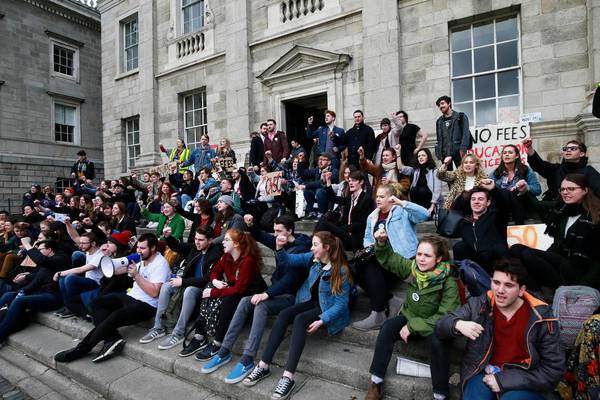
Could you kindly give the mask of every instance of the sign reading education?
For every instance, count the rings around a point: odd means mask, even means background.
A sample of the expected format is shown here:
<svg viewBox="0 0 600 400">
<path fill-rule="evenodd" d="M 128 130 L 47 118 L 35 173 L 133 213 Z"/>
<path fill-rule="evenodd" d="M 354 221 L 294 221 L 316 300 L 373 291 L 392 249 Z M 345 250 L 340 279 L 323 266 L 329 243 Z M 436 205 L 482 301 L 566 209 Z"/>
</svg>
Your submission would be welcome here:
<svg viewBox="0 0 600 400">
<path fill-rule="evenodd" d="M 474 153 L 481 161 L 486 172 L 489 173 L 496 169 L 500 164 L 502 148 L 506 145 L 511 144 L 516 145 L 519 149 L 522 161 L 527 163 L 527 154 L 522 142 L 525 138 L 530 136 L 530 131 L 529 124 L 503 124 L 501 125 L 487 125 L 483 127 L 472 128 L 473 146 L 467 153 Z"/>
</svg>

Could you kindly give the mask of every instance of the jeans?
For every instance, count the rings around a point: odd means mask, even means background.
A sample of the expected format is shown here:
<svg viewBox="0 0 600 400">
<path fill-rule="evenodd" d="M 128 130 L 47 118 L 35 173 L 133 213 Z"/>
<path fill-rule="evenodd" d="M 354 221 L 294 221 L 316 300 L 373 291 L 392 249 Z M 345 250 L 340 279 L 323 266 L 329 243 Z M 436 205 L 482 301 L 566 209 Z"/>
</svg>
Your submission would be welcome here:
<svg viewBox="0 0 600 400">
<path fill-rule="evenodd" d="M 243 330 L 244 324 L 249 314 L 253 312 L 253 316 L 251 329 L 243 351 L 243 355 L 255 358 L 261 339 L 266 327 L 268 316 L 277 314 L 284 309 L 294 304 L 294 296 L 289 294 L 277 296 L 261 302 L 255 306 L 250 302 L 252 296 L 244 297 L 240 302 L 231 321 L 222 345 L 224 349 L 231 350 L 235 342 Z"/>
<path fill-rule="evenodd" d="M 466 382 L 463 396 L 463 400 L 498 400 L 496 399 L 505 400 L 544 400 L 544 395 L 538 392 L 526 390 L 514 390 L 502 393 L 498 399 L 496 394 L 490 390 L 488 386 L 483 382 L 484 372 L 481 372 L 470 379 Z"/>
<path fill-rule="evenodd" d="M 74 313 L 75 309 L 79 310 L 80 307 L 76 306 L 71 308 L 72 303 L 76 302 L 80 303 L 82 302 L 72 298 L 74 297 L 79 297 L 80 294 L 97 289 L 101 286 L 95 281 L 86 277 L 77 275 L 68 275 L 60 278 L 59 283 L 60 292 L 66 307 Z"/>
<path fill-rule="evenodd" d="M 59 308 L 62 304 L 59 293 L 50 292 L 42 292 L 29 295 L 17 296 L 18 292 L 6 292 L 0 299 L 0 307 L 7 305 L 8 309 L 4 317 L 0 323 L 0 343 L 4 342 L 27 310 L 34 311 L 49 311 Z"/>
<path fill-rule="evenodd" d="M 151 318 L 154 316 L 156 309 L 147 303 L 137 300 L 130 296 L 124 293 L 111 293 L 106 295 L 100 296 L 93 300 L 91 306 L 91 311 L 95 328 L 90 331 L 77 347 L 88 352 L 92 350 L 100 341 L 114 341 L 121 338 L 118 329 L 119 327 L 133 325 Z"/>
<path fill-rule="evenodd" d="M 181 206 L 181 207 L 185 209 L 186 204 L 193 199 L 192 197 L 186 194 L 181 194 L 180 198 Z M 188 210 L 186 209 L 186 211 L 190 211 Z"/>
<path fill-rule="evenodd" d="M 384 378 L 394 350 L 394 341 L 401 340 L 399 332 L 406 325 L 408 321 L 402 314 L 398 316 L 385 321 L 378 335 L 372 362 L 370 369 L 370 373 L 384 380 Z M 432 379 L 433 392 L 438 394 L 449 395 L 449 370 L 450 360 L 451 340 L 441 340 L 434 334 L 427 336 L 430 352 L 430 368 Z M 410 341 L 424 339 L 416 334 L 411 334 L 408 339 Z"/>
<path fill-rule="evenodd" d="M 315 201 L 315 197 L 318 205 L 318 212 L 322 214 L 326 213 L 328 209 L 328 200 L 326 191 L 322 188 L 318 188 L 316 189 L 304 189 L 304 195 L 306 202 L 306 210 L 305 210 L 307 214 L 313 211 Z"/>
<path fill-rule="evenodd" d="M 287 331 L 287 326 L 293 323 L 288 358 L 284 369 L 289 372 L 295 373 L 299 361 L 306 341 L 307 331 L 310 324 L 318 320 L 321 313 L 320 306 L 311 300 L 291 306 L 280 312 L 270 335 L 261 359 L 265 363 L 270 364 L 277 349 L 283 340 Z"/>
<path fill-rule="evenodd" d="M 201 300 L 202 290 L 201 288 L 190 286 L 186 288 L 178 288 L 172 287 L 170 283 L 166 282 L 161 287 L 158 305 L 155 317 L 154 326 L 155 329 L 163 329 L 162 317 L 166 310 L 172 297 L 176 292 L 178 290 L 184 290 L 182 305 L 178 320 L 173 330 L 173 334 L 178 337 L 183 337 L 185 334 L 185 328 L 192 314 L 196 308 L 197 302 Z"/>
<path fill-rule="evenodd" d="M 84 252 L 77 250 L 72 253 L 71 257 L 72 263 L 72 267 L 75 268 L 85 265 L 86 261 L 86 255 Z"/>
</svg>

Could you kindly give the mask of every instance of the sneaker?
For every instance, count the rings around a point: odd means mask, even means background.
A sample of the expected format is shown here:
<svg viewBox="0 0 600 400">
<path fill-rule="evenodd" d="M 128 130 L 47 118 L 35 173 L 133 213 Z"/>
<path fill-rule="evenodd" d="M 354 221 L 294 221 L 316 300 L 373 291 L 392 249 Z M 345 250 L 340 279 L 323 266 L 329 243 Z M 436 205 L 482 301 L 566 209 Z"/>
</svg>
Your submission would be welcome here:
<svg viewBox="0 0 600 400">
<path fill-rule="evenodd" d="M 74 314 L 66 307 L 64 307 L 59 310 L 55 312 L 54 313 L 55 316 L 62 318 L 69 318 L 74 316 Z"/>
<path fill-rule="evenodd" d="M 355 329 L 362 331 L 376 330 L 380 329 L 386 318 L 384 312 L 371 311 L 370 315 L 366 318 L 362 320 L 354 322 L 351 326 Z"/>
<path fill-rule="evenodd" d="M 226 364 L 231 361 L 232 357 L 231 358 L 231 354 L 229 354 L 223 358 L 222 358 L 217 354 L 201 368 L 201 373 L 208 374 L 213 372 L 220 368 L 222 366 Z"/>
<path fill-rule="evenodd" d="M 403 303 L 402 299 L 396 296 L 394 296 L 389 300 L 388 304 L 389 318 L 397 317 L 399 313 Z"/>
<path fill-rule="evenodd" d="M 140 337 L 139 343 L 146 344 L 151 342 L 157 339 L 165 336 L 166 334 L 165 330 L 161 328 L 152 328 L 147 332 L 148 333 L 141 338 Z"/>
<path fill-rule="evenodd" d="M 304 218 L 304 220 L 316 220 L 317 218 L 317 213 L 315 212 L 309 212 Z"/>
<path fill-rule="evenodd" d="M 233 384 L 237 383 L 243 380 L 253 371 L 254 367 L 254 363 L 252 361 L 249 365 L 245 366 L 240 362 L 238 362 L 233 369 L 224 380 L 226 383 Z"/>
<path fill-rule="evenodd" d="M 182 342 L 184 338 L 182 337 L 177 336 L 174 334 L 170 334 L 158 345 L 158 349 L 161 350 L 165 350 L 170 349 L 176 346 Z"/>
<path fill-rule="evenodd" d="M 92 361 L 95 363 L 107 360 L 121 353 L 124 347 L 125 343 L 124 339 L 121 338 L 114 341 L 105 342 L 104 346 Z"/>
<path fill-rule="evenodd" d="M 71 349 L 61 351 L 55 354 L 54 359 L 56 362 L 65 363 L 73 361 L 81 358 L 88 354 L 88 352 L 78 346 Z"/>
<path fill-rule="evenodd" d="M 383 383 L 376 384 L 372 382 L 371 382 L 369 386 L 369 387 L 365 400 L 379 400 L 383 398 L 383 393 L 382 386 L 383 388 Z"/>
<path fill-rule="evenodd" d="M 216 355 L 217 355 L 220 349 L 220 346 L 215 345 L 214 342 L 207 346 L 195 355 L 196 360 L 203 361 L 207 361 L 211 359 Z"/>
<path fill-rule="evenodd" d="M 270 369 L 266 368 L 261 368 L 258 364 L 247 377 L 242 381 L 243 385 L 250 387 L 255 385 L 262 380 L 266 378 L 271 374 Z"/>
<path fill-rule="evenodd" d="M 181 357 L 187 357 L 195 354 L 199 351 L 207 347 L 208 345 L 208 340 L 202 336 L 200 340 L 196 337 L 194 337 L 187 346 L 182 349 L 178 354 Z"/>
<path fill-rule="evenodd" d="M 271 394 L 271 399 L 287 399 L 290 395 L 295 385 L 295 381 L 291 380 L 290 378 L 283 376 L 279 381 L 272 395 Z"/>
</svg>

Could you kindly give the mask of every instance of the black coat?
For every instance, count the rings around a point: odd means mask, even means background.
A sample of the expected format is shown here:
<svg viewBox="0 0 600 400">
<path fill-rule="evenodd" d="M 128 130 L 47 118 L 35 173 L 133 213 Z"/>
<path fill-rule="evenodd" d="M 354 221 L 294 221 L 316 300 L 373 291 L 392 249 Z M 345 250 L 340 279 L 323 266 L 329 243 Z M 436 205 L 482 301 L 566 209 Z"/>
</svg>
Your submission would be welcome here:
<svg viewBox="0 0 600 400">
<path fill-rule="evenodd" d="M 600 118 L 600 87 L 599 85 L 596 89 L 595 94 L 593 100 L 592 112 L 593 114 L 596 118 Z"/>
<path fill-rule="evenodd" d="M 345 230 L 351 235 L 353 248 L 361 248 L 365 233 L 368 217 L 375 207 L 374 204 L 371 193 L 365 190 L 362 191 L 357 201 L 356 205 L 352 208 L 351 217 L 351 224 L 348 224 L 351 204 L 351 196 L 346 197 L 338 196 L 334 193 L 331 186 L 327 186 L 326 191 L 329 201 L 343 206 L 343 211 L 340 222 L 340 227 Z"/>
<path fill-rule="evenodd" d="M 260 136 L 256 136 L 251 139 L 249 155 L 249 163 L 252 167 L 260 165 L 264 158 L 264 145 L 263 141 Z"/>
<path fill-rule="evenodd" d="M 338 137 L 334 135 L 334 142 L 338 148 L 339 153 L 346 148 L 348 149 L 348 165 L 353 165 L 359 169 L 359 160 L 358 151 L 359 147 L 363 147 L 365 156 L 368 160 L 372 159 L 377 147 L 374 131 L 371 127 L 363 123 L 359 125 L 355 125 L 343 134 Z"/>
<path fill-rule="evenodd" d="M 45 256 L 36 248 L 32 248 L 27 251 L 27 255 L 36 263 L 37 267 L 32 280 L 25 286 L 21 289 L 27 296 L 39 292 L 58 292 L 59 288 L 58 283 L 53 280 L 54 274 L 59 271 L 64 270 L 69 268 L 71 264 L 70 259 L 66 254 L 60 251 L 49 257 Z"/>
<path fill-rule="evenodd" d="M 199 278 L 195 277 L 195 267 L 202 254 L 201 252 L 197 250 L 193 242 L 189 243 L 184 243 L 179 241 L 170 235 L 166 240 L 170 249 L 180 254 L 186 255 L 182 266 L 183 270 L 182 283 L 182 287 L 192 286 L 202 288 L 210 281 L 210 271 L 212 267 L 222 256 L 222 246 L 211 244 L 205 254 L 202 266 L 202 277 Z"/>
</svg>

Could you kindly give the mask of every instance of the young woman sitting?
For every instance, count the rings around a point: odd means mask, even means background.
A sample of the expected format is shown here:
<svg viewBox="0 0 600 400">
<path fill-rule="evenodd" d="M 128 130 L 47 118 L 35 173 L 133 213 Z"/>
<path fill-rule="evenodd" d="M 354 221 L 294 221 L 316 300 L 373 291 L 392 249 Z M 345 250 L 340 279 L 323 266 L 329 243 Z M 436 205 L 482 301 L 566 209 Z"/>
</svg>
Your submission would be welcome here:
<svg viewBox="0 0 600 400">
<path fill-rule="evenodd" d="M 450 190 L 444 204 L 444 208 L 457 210 L 464 212 L 468 210 L 469 200 L 469 191 L 473 188 L 481 185 L 481 180 L 487 178 L 479 158 L 473 154 L 468 154 L 463 157 L 460 165 L 456 171 L 447 171 L 448 167 L 452 161 L 452 157 L 446 157 L 443 164 L 438 170 L 437 174 L 439 179 L 446 182 L 450 185 Z"/>
<path fill-rule="evenodd" d="M 441 182 L 437 176 L 437 171 L 435 161 L 429 149 L 423 148 L 418 151 L 415 158 L 412 166 L 404 166 L 400 169 L 401 173 L 411 177 L 411 183 L 409 195 L 410 201 L 419 205 L 427 209 L 430 217 L 434 214 L 441 201 L 442 191 Z M 400 156 L 401 148 L 398 145 L 395 149 L 398 158 Z"/>
</svg>

